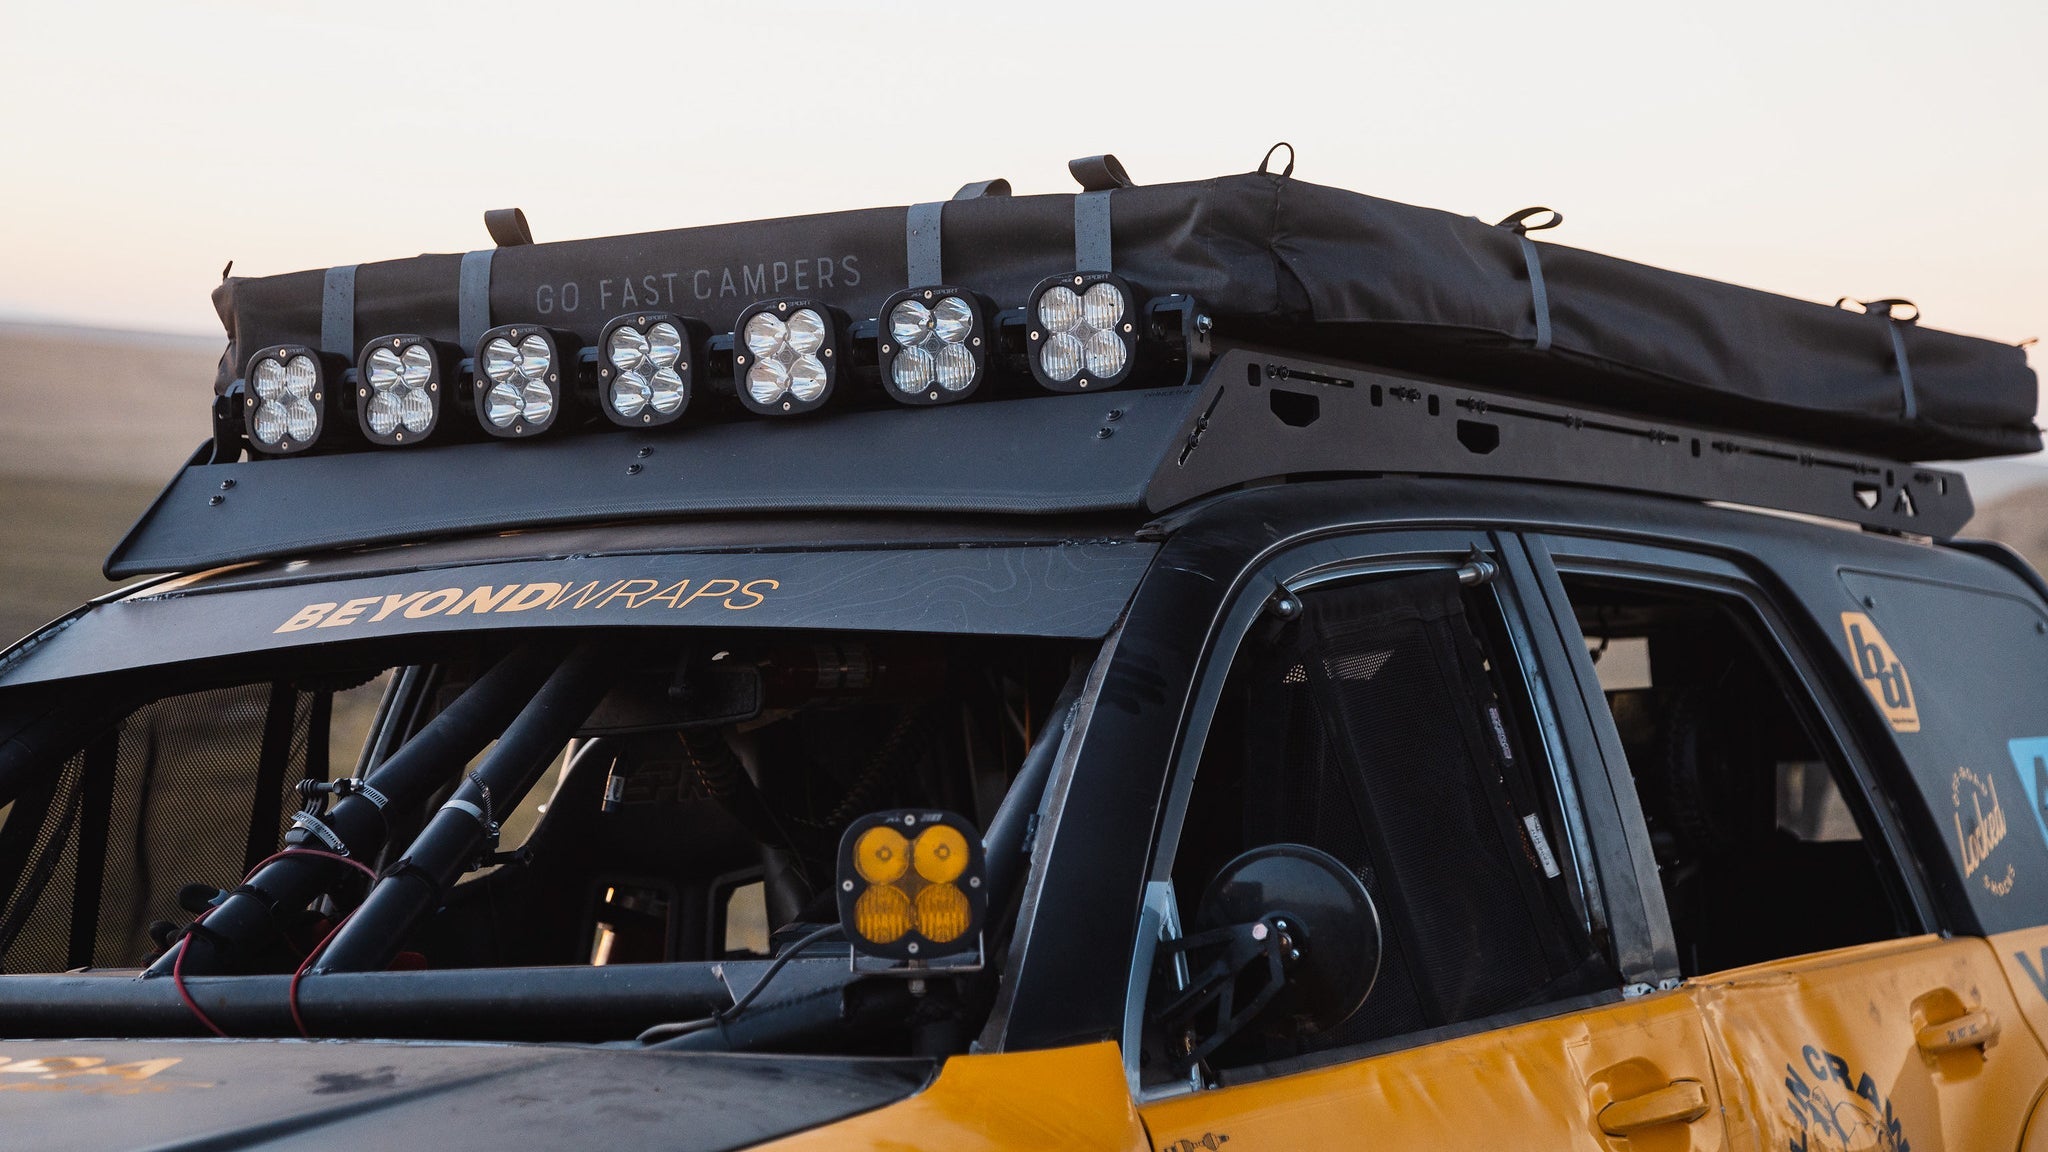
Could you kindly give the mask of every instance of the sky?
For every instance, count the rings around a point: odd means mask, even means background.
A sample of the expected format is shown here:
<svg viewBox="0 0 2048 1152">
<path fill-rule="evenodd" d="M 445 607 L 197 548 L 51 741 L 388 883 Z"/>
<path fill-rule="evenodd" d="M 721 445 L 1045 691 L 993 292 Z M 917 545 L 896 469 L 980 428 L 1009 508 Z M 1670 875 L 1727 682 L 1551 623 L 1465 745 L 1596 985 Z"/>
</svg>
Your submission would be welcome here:
<svg viewBox="0 0 2048 1152">
<path fill-rule="evenodd" d="M 1061 4 L 730 3 L 713 8 L 647 3 L 40 3 L 0 0 L 0 317 L 217 334 L 208 295 L 229 259 L 247 276 L 486 246 L 482 211 L 517 204 L 542 241 L 940 198 L 969 180 L 1006 176 L 1020 193 L 1072 190 L 1065 160 L 1108 150 L 1143 184 L 1248 170 L 1279 139 L 1296 145 L 1299 178 L 1493 219 L 1534 203 L 1561 209 L 1567 223 L 1543 238 L 1811 299 L 1911 297 L 1930 325 L 2013 342 L 2048 333 L 2047 6 L 2036 3 L 1504 4 Z"/>
</svg>

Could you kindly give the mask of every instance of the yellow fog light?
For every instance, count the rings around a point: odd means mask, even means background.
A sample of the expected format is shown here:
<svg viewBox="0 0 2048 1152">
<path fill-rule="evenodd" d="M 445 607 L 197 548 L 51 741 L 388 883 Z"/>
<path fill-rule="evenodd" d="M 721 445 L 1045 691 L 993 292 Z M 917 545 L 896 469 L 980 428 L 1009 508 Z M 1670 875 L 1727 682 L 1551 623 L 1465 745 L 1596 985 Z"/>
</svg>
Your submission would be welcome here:
<svg viewBox="0 0 2048 1152">
<path fill-rule="evenodd" d="M 855 902 L 854 915 L 856 930 L 854 934 L 862 939 L 882 944 L 894 943 L 912 930 L 913 906 L 909 897 L 901 888 L 890 884 L 881 884 L 866 888 Z"/>
<path fill-rule="evenodd" d="M 955 881 L 966 869 L 969 859 L 969 851 L 966 838 L 957 828 L 943 824 L 934 824 L 918 835 L 913 848 L 913 859 L 919 876 L 933 884 L 945 884 Z"/>
<path fill-rule="evenodd" d="M 978 831 L 960 816 L 937 810 L 899 810 L 872 814 L 854 821 L 843 834 L 839 857 L 839 912 L 846 936 L 862 954 L 899 960 L 926 960 L 973 950 L 979 947 L 979 930 L 986 911 L 983 851 Z"/>
<path fill-rule="evenodd" d="M 908 867 L 910 855 L 910 841 L 893 827 L 878 826 L 868 829 L 856 842 L 853 864 L 860 878 L 872 884 L 887 885 L 902 877 Z"/>
</svg>

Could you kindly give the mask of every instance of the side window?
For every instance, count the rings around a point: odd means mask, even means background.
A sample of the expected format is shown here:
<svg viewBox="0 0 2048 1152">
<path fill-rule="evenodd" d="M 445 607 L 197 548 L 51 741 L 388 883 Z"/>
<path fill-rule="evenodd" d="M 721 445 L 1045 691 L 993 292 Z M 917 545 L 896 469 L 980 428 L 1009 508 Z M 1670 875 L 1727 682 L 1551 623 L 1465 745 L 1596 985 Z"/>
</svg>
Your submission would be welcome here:
<svg viewBox="0 0 2048 1152">
<path fill-rule="evenodd" d="M 1619 985 L 1619 978 L 1587 925 L 1550 775 L 1492 591 L 1465 590 L 1448 570 L 1373 580 L 1303 595 L 1294 619 L 1269 618 L 1252 630 L 1237 654 L 1199 765 L 1172 874 L 1191 940 L 1203 931 L 1204 894 L 1232 858 L 1263 845 L 1300 844 L 1328 853 L 1364 883 L 1378 914 L 1382 943 L 1377 976 L 1358 1011 L 1329 1029 L 1250 1029 L 1215 1054 L 1211 1065 L 1226 1068 L 1370 1042 L 1523 1009 Z"/>
<path fill-rule="evenodd" d="M 1896 937 L 1909 932 L 1897 882 L 1843 753 L 1819 722 L 1809 691 L 1791 671 L 1753 607 L 1733 596 L 1634 581 L 1566 575 L 1564 584 L 1623 745 L 1651 839 L 1684 975 L 1689 976 Z"/>
</svg>

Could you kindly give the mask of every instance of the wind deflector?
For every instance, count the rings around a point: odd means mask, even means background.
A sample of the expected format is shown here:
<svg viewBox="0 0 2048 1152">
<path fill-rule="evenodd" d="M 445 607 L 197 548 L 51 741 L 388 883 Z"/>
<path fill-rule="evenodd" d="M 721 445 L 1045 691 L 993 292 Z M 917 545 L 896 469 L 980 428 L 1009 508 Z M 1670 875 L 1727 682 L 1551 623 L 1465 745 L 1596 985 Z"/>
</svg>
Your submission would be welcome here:
<svg viewBox="0 0 2048 1152">
<path fill-rule="evenodd" d="M 679 436 L 636 434 L 576 437 L 513 445 L 487 443 L 223 464 L 194 463 L 185 468 L 108 558 L 105 574 L 113 578 L 457 534 L 693 514 L 935 512 L 1049 515 L 1140 510 L 1156 464 L 1177 440 L 1201 389 L 1180 388 L 1118 394 L 1051 397 L 909 411 L 867 411 L 789 422 L 745 421 L 694 428 Z"/>
</svg>

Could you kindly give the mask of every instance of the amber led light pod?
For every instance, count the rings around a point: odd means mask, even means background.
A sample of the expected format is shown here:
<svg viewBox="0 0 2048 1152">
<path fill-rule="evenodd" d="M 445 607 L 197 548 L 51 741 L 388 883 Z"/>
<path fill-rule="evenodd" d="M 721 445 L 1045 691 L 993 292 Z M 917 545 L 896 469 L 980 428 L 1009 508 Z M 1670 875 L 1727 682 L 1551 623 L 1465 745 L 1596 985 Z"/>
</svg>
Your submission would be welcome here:
<svg viewBox="0 0 2048 1152">
<path fill-rule="evenodd" d="M 861 954 L 896 960 L 926 960 L 977 950 L 986 909 L 985 860 L 978 830 L 961 816 L 940 810 L 908 809 L 869 814 L 853 822 L 843 835 L 838 858 L 838 907 L 845 936 Z"/>
</svg>

